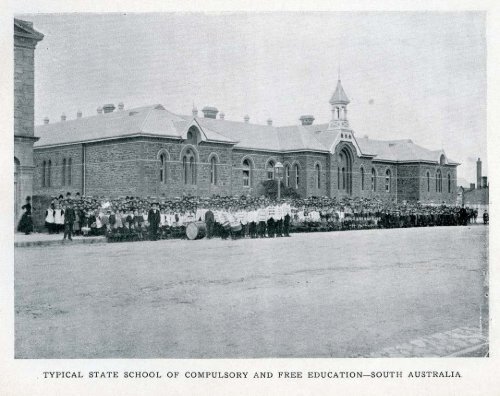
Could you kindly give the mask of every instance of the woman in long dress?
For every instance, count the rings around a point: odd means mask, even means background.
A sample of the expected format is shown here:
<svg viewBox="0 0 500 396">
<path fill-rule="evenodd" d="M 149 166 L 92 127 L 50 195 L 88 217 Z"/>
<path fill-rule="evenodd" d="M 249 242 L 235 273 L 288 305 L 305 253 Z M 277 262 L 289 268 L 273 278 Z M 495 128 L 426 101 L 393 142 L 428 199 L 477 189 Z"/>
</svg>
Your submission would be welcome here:
<svg viewBox="0 0 500 396">
<path fill-rule="evenodd" d="M 31 204 L 31 198 L 28 196 L 26 199 L 26 204 L 21 207 L 24 211 L 24 212 L 21 218 L 18 226 L 18 230 L 19 232 L 23 232 L 27 235 L 28 235 L 32 232 L 33 232 L 32 209 Z"/>
</svg>

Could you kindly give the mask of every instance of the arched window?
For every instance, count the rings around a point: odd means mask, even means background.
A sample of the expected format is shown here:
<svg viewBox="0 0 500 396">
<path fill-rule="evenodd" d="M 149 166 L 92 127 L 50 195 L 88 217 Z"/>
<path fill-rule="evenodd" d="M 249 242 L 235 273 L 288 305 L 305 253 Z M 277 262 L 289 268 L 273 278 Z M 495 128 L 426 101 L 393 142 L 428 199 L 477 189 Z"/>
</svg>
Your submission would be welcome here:
<svg viewBox="0 0 500 396">
<path fill-rule="evenodd" d="M 44 160 L 42 164 L 42 180 L 41 185 L 42 183 L 42 187 L 46 187 L 46 172 L 47 164 L 45 160 Z"/>
<path fill-rule="evenodd" d="M 451 193 L 451 176 L 448 172 L 447 178 L 448 186 L 448 193 Z"/>
<path fill-rule="evenodd" d="M 374 168 L 372 168 L 371 175 L 371 191 L 374 192 L 376 191 L 376 172 Z"/>
<path fill-rule="evenodd" d="M 271 160 L 267 163 L 266 168 L 266 172 L 268 181 L 269 180 L 273 180 L 274 178 L 274 172 L 275 162 L 272 160 Z"/>
<path fill-rule="evenodd" d="M 427 179 L 427 191 L 430 192 L 430 173 L 427 171 L 426 175 Z"/>
<path fill-rule="evenodd" d="M 385 190 L 386 192 L 390 192 L 391 190 L 391 173 L 390 169 L 388 169 L 386 170 L 385 179 Z"/>
<path fill-rule="evenodd" d="M 321 171 L 319 163 L 318 165 L 317 163 L 315 167 L 316 179 L 316 188 L 319 189 L 321 188 Z"/>
<path fill-rule="evenodd" d="M 251 187 L 251 165 L 249 160 L 247 159 L 245 159 L 242 164 L 243 166 L 242 174 L 243 178 L 243 186 L 246 187 Z"/>
<path fill-rule="evenodd" d="M 296 163 L 294 167 L 295 175 L 295 188 L 298 188 L 299 186 L 299 165 L 297 164 Z"/>
<path fill-rule="evenodd" d="M 361 190 L 363 191 L 365 188 L 365 175 L 364 168 L 362 167 L 360 168 L 361 180 Z"/>
<path fill-rule="evenodd" d="M 48 161 L 47 172 L 47 187 L 51 187 L 51 181 L 52 169 L 52 164 L 51 160 Z"/>
<path fill-rule="evenodd" d="M 62 167 L 61 178 L 62 176 L 61 182 L 62 186 L 65 186 L 66 182 L 66 159 L 63 159 L 62 163 Z"/>
<path fill-rule="evenodd" d="M 184 180 L 184 184 L 188 184 L 195 185 L 196 183 L 196 165 L 195 154 L 192 149 L 187 149 L 184 154 L 182 158 L 183 176 Z"/>
<path fill-rule="evenodd" d="M 346 178 L 345 169 L 346 168 L 342 167 L 342 189 L 345 190 L 346 186 Z"/>
<path fill-rule="evenodd" d="M 217 183 L 217 159 L 215 155 L 211 157 L 210 162 L 210 181 L 212 185 L 216 185 Z"/>
<path fill-rule="evenodd" d="M 290 167 L 291 166 L 287 165 L 285 167 L 285 185 L 286 187 L 290 187 Z"/>
<path fill-rule="evenodd" d="M 165 153 L 162 153 L 160 156 L 160 171 L 159 175 L 160 183 L 166 184 L 167 174 L 167 157 Z"/>
<path fill-rule="evenodd" d="M 442 178 L 441 171 L 438 169 L 436 173 L 436 192 L 442 192 Z"/>
<path fill-rule="evenodd" d="M 69 158 L 68 160 L 67 169 L 68 167 L 67 182 L 68 186 L 71 186 L 72 182 L 72 158 Z"/>
<path fill-rule="evenodd" d="M 338 185 L 337 187 L 339 191 L 340 189 L 340 167 L 338 167 L 337 172 L 337 177 Z"/>
</svg>

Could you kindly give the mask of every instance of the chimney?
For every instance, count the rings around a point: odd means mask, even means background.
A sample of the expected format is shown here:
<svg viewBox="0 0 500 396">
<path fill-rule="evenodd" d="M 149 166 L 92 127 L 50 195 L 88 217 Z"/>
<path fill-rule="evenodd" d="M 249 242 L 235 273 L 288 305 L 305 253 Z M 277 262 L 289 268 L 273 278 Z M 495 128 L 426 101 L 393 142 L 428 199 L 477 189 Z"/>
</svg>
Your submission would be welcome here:
<svg viewBox="0 0 500 396">
<path fill-rule="evenodd" d="M 488 187 L 487 180 L 487 176 L 482 176 L 482 188 L 486 188 Z"/>
<path fill-rule="evenodd" d="M 118 110 L 122 111 L 123 109 L 124 111 L 124 104 L 123 102 L 119 102 L 118 105 Z"/>
<path fill-rule="evenodd" d="M 97 108 L 97 113 L 100 114 L 102 114 L 103 109 L 100 107 Z"/>
<path fill-rule="evenodd" d="M 208 118 L 215 119 L 218 113 L 218 109 L 214 107 L 206 106 L 202 109 L 202 111 L 204 114 L 204 118 Z"/>
<path fill-rule="evenodd" d="M 475 188 L 475 184 L 474 183 L 470 183 L 470 190 L 474 190 Z"/>
<path fill-rule="evenodd" d="M 249 123 L 249 119 L 250 119 L 249 115 L 245 115 L 244 117 L 244 121 L 245 123 Z"/>
<path fill-rule="evenodd" d="M 198 110 L 193 104 L 192 113 L 193 117 L 197 117 L 198 115 Z"/>
<path fill-rule="evenodd" d="M 43 121 L 45 125 L 49 124 L 49 118 L 47 117 L 46 116 L 43 120 Z"/>
<path fill-rule="evenodd" d="M 302 115 L 300 118 L 302 125 L 312 125 L 315 119 L 313 115 Z"/>
<path fill-rule="evenodd" d="M 267 125 L 272 126 L 273 121 L 270 117 L 268 120 L 267 118 Z"/>
<path fill-rule="evenodd" d="M 66 117 L 65 113 L 62 113 L 61 117 L 61 121 L 66 121 Z"/>
<path fill-rule="evenodd" d="M 82 112 L 83 111 L 79 110 L 77 112 L 77 118 L 82 118 Z"/>
<path fill-rule="evenodd" d="M 478 158 L 477 163 L 477 187 L 478 189 L 481 188 L 481 184 L 482 170 L 482 163 L 480 159 L 481 158 Z"/>
<path fill-rule="evenodd" d="M 114 104 L 105 104 L 103 107 L 104 114 L 105 113 L 110 113 L 114 111 L 115 109 L 115 108 Z"/>
<path fill-rule="evenodd" d="M 219 114 L 219 118 L 222 120 L 226 119 L 225 118 L 225 114 L 226 113 L 222 112 Z"/>
</svg>

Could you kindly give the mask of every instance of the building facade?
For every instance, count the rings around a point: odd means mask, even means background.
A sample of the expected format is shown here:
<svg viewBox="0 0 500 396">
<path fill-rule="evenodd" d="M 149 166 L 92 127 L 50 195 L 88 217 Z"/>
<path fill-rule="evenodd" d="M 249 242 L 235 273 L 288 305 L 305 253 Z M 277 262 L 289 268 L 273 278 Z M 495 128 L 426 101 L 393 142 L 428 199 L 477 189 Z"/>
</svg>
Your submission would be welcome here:
<svg viewBox="0 0 500 396">
<path fill-rule="evenodd" d="M 276 178 L 274 167 L 279 161 L 284 165 L 282 178 L 285 186 L 296 189 L 300 196 L 362 197 L 396 201 L 417 201 L 439 203 L 455 203 L 457 190 L 456 183 L 456 169 L 459 164 L 449 159 L 442 150 L 432 151 L 421 147 L 408 140 L 383 141 L 357 137 L 349 125 L 347 110 L 349 101 L 339 80 L 331 100 L 332 118 L 328 124 L 314 124 L 314 116 L 302 116 L 298 125 L 276 127 L 269 119 L 266 125 L 251 124 L 247 115 L 243 122 L 230 121 L 214 107 L 205 107 L 201 117 L 195 107 L 189 116 L 173 114 L 160 104 L 125 110 L 123 104 L 102 106 L 96 115 L 84 118 L 79 111 L 75 120 L 67 120 L 64 115 L 59 123 L 51 123 L 47 120 L 35 130 L 40 139 L 35 145 L 35 189 L 37 195 L 56 195 L 68 192 L 107 197 L 132 196 L 176 197 L 184 195 L 210 196 L 215 195 L 258 195 L 262 193 L 262 181 Z"/>
<path fill-rule="evenodd" d="M 21 216 L 21 208 L 26 197 L 33 195 L 33 176 L 35 168 L 33 160 L 33 145 L 37 139 L 34 132 L 34 53 L 37 43 L 43 39 L 43 35 L 35 30 L 30 22 L 14 19 L 14 195 L 14 216 L 16 223 Z"/>
</svg>

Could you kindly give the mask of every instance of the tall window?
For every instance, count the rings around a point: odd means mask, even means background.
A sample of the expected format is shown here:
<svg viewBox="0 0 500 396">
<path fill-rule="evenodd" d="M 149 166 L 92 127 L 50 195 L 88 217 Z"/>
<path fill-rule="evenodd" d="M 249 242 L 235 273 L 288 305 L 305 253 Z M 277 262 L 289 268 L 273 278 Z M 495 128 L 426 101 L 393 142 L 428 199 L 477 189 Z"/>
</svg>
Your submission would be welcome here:
<svg viewBox="0 0 500 396">
<path fill-rule="evenodd" d="M 160 179 L 160 183 L 166 184 L 167 174 L 167 158 L 165 153 L 162 153 L 160 156 L 160 175 L 159 173 Z"/>
<path fill-rule="evenodd" d="M 427 171 L 426 175 L 427 179 L 427 191 L 430 192 L 430 173 Z"/>
<path fill-rule="evenodd" d="M 212 185 L 216 185 L 217 183 L 217 160 L 215 156 L 212 156 L 210 160 L 210 181 Z"/>
<path fill-rule="evenodd" d="M 42 187 L 46 187 L 46 172 L 47 164 L 45 160 L 44 160 L 42 164 Z"/>
<path fill-rule="evenodd" d="M 441 170 L 438 169 L 436 173 L 436 192 L 442 192 L 442 179 Z"/>
<path fill-rule="evenodd" d="M 371 175 L 371 191 L 374 192 L 376 191 L 376 172 L 374 168 L 372 168 Z"/>
<path fill-rule="evenodd" d="M 51 187 L 51 182 L 52 164 L 51 160 L 48 161 L 47 172 L 47 187 Z"/>
<path fill-rule="evenodd" d="M 182 158 L 183 175 L 184 179 L 184 184 L 188 184 L 195 185 L 196 183 L 196 168 L 195 155 L 192 149 L 187 149 Z"/>
<path fill-rule="evenodd" d="M 321 174 L 320 165 L 318 164 L 317 163 L 315 167 L 316 175 L 316 188 L 319 189 L 321 188 Z"/>
<path fill-rule="evenodd" d="M 345 190 L 346 186 L 346 176 L 345 169 L 346 168 L 342 167 L 342 189 Z"/>
<path fill-rule="evenodd" d="M 295 171 L 295 188 L 298 188 L 299 186 L 299 165 L 297 164 L 296 163 L 294 167 Z"/>
<path fill-rule="evenodd" d="M 448 172 L 447 179 L 448 189 L 448 193 L 451 193 L 451 176 Z"/>
<path fill-rule="evenodd" d="M 272 160 L 268 162 L 266 167 L 267 179 L 269 180 L 273 180 L 274 178 L 274 170 L 275 164 Z"/>
<path fill-rule="evenodd" d="M 285 185 L 286 187 L 290 187 L 290 167 L 291 166 L 287 165 L 285 167 Z"/>
<path fill-rule="evenodd" d="M 385 188 L 386 192 L 390 192 L 391 190 L 391 172 L 388 168 L 386 171 L 385 178 Z"/>
<path fill-rule="evenodd" d="M 340 189 L 340 167 L 338 167 L 337 172 L 338 170 L 337 175 L 338 186 L 337 187 L 339 191 Z"/>
<path fill-rule="evenodd" d="M 66 159 L 63 159 L 62 164 L 62 170 L 61 175 L 62 179 L 61 182 L 62 186 L 65 186 L 66 182 Z"/>
<path fill-rule="evenodd" d="M 68 167 L 67 182 L 68 186 L 71 186 L 72 182 L 72 158 L 69 158 L 68 160 L 67 169 Z"/>
<path fill-rule="evenodd" d="M 361 190 L 363 191 L 365 188 L 365 175 L 364 168 L 362 167 L 360 168 L 361 180 Z"/>
<path fill-rule="evenodd" d="M 242 174 L 243 178 L 243 186 L 248 187 L 252 186 L 251 185 L 251 167 L 250 163 L 248 159 L 245 159 L 242 164 L 243 166 Z"/>
</svg>

